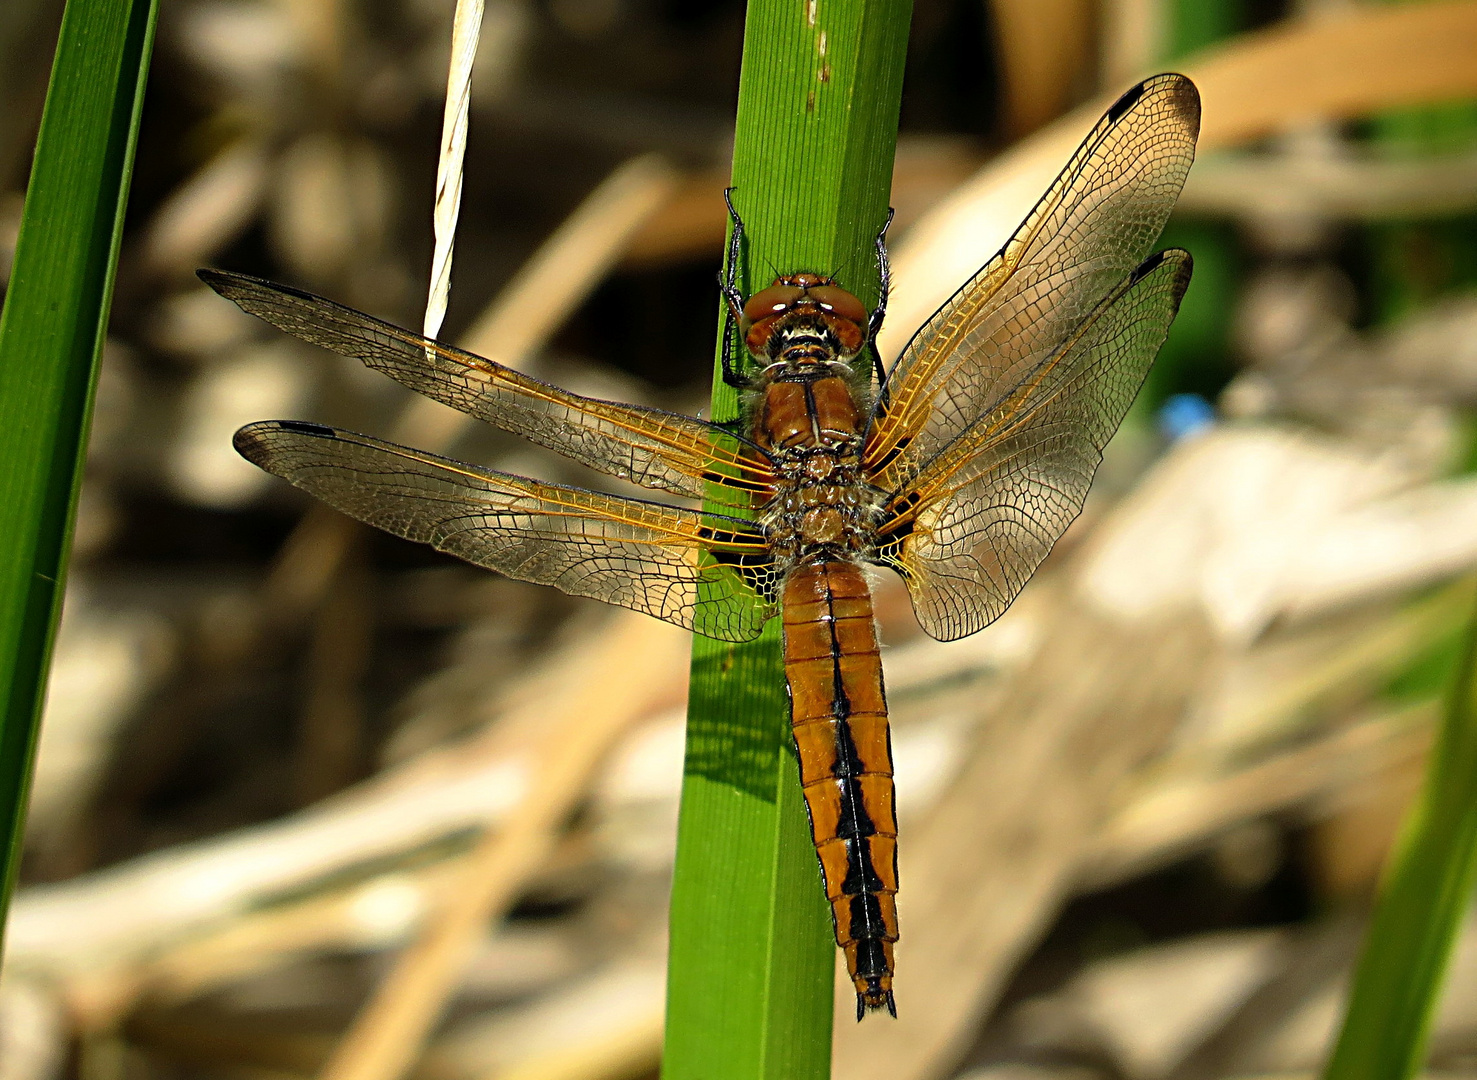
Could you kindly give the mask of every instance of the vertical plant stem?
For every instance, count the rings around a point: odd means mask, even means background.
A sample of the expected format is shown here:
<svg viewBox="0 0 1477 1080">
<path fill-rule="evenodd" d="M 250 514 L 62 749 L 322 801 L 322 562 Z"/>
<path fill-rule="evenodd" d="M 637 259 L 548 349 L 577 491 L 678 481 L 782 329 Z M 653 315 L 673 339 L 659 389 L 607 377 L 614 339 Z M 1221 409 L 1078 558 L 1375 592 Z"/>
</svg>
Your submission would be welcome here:
<svg viewBox="0 0 1477 1080">
<path fill-rule="evenodd" d="M 1474 615 L 1421 791 L 1387 867 L 1362 955 L 1356 969 L 1350 1002 L 1338 1042 L 1324 1074 L 1326 1080 L 1397 1080 L 1415 1075 L 1422 1063 L 1432 1015 L 1446 971 L 1453 941 L 1471 900 L 1477 876 L 1477 619 Z"/>
<path fill-rule="evenodd" d="M 667 1017 L 663 1070 L 665 1080 L 811 1080 L 829 1075 L 835 948 L 791 748 L 777 624 L 772 623 L 761 639 L 735 646 L 699 638 L 694 642 L 686 764 L 672 901 Z M 873 242 L 886 217 L 911 0 L 751 0 L 748 8 L 733 165 L 733 200 L 748 229 L 741 289 L 750 294 L 779 271 L 836 272 L 841 283 L 871 305 L 879 288 Z M 715 372 L 712 416 L 721 423 L 740 416 L 738 396 Z"/>
<path fill-rule="evenodd" d="M 70 0 L 65 10 L 0 327 L 0 706 L 0 811 L 5 850 L 1 901 L 7 905 L 17 871 L 27 792 L 89 426 L 93 393 L 104 337 L 156 15 L 154 0 Z"/>
</svg>

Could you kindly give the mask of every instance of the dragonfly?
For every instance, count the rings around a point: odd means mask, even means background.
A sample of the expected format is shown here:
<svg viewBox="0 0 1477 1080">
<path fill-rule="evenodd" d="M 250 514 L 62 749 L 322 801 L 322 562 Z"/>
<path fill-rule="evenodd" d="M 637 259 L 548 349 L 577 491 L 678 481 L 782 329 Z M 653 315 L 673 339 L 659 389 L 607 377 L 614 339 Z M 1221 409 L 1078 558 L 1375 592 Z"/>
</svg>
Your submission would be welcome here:
<svg viewBox="0 0 1477 1080">
<path fill-rule="evenodd" d="M 1192 257 L 1180 248 L 1151 253 L 1192 164 L 1200 117 L 1199 95 L 1190 79 L 1170 72 L 1140 82 L 1108 109 L 1007 243 L 918 330 L 893 365 L 885 369 L 875 347 L 890 284 L 884 225 L 877 238 L 879 301 L 871 311 L 831 275 L 787 272 L 748 298 L 737 287 L 744 224 L 730 201 L 733 229 L 720 284 L 726 303 L 722 377 L 745 390 L 746 416 L 734 427 L 656 409 L 584 397 L 312 294 L 249 276 L 204 269 L 199 276 L 218 293 L 289 334 L 355 359 L 427 396 L 596 470 L 703 507 L 619 496 L 504 473 L 313 422 L 272 419 L 243 426 L 233 443 L 244 457 L 356 519 L 509 576 L 636 610 L 725 642 L 749 641 L 778 616 L 800 778 L 835 933 L 857 995 L 857 1017 L 884 1008 L 895 1017 L 897 826 L 886 698 L 867 568 L 888 566 L 903 577 L 921 628 L 944 642 L 977 632 L 1004 612 L 1082 508 L 1104 447 L 1127 413 L 1172 323 L 1192 274 Z"/>
</svg>

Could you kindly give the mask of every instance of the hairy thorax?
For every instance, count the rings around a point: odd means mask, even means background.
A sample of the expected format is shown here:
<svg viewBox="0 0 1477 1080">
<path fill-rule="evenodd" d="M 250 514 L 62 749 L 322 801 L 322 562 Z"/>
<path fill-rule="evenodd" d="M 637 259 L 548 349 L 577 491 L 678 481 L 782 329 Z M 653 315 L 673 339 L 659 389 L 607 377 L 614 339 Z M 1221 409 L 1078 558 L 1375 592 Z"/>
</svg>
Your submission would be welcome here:
<svg viewBox="0 0 1477 1080">
<path fill-rule="evenodd" d="M 841 363 L 776 364 L 761 377 L 754 414 L 754 439 L 770 453 L 775 472 L 774 495 L 760 511 L 778 563 L 785 568 L 822 557 L 865 558 L 878 505 L 875 491 L 862 479 L 860 462 L 863 416 L 853 392 L 849 370 Z"/>
</svg>

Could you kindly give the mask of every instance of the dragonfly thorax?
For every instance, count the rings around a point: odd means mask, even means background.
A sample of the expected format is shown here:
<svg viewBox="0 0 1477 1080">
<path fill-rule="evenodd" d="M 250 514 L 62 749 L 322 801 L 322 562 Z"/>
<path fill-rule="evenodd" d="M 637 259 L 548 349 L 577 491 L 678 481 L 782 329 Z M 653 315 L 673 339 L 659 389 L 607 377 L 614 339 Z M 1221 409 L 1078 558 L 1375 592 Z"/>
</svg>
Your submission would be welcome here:
<svg viewBox="0 0 1477 1080">
<path fill-rule="evenodd" d="M 762 507 L 761 516 L 777 568 L 784 574 L 794 567 L 823 558 L 850 560 L 866 559 L 875 545 L 875 533 L 880 504 L 872 488 L 861 479 L 856 457 L 825 450 L 805 451 L 795 448 L 783 455 L 789 459 L 776 485 L 776 494 Z"/>
<path fill-rule="evenodd" d="M 856 400 L 849 368 L 844 364 L 813 365 L 803 373 L 814 377 L 765 376 L 755 405 L 753 438 L 767 451 L 774 471 L 773 493 L 760 512 L 779 567 L 787 569 L 819 556 L 856 558 L 872 546 L 877 512 L 876 492 L 863 478 L 861 461 L 863 413 Z"/>
</svg>

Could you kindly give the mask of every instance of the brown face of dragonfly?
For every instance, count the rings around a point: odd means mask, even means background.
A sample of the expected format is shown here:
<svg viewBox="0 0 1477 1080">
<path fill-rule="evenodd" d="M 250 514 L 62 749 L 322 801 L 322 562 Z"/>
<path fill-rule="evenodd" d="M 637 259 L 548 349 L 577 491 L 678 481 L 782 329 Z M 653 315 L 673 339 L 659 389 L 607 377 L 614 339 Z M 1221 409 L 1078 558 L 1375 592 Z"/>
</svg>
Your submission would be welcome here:
<svg viewBox="0 0 1477 1080">
<path fill-rule="evenodd" d="M 761 362 L 777 360 L 790 343 L 809 340 L 829 348 L 833 358 L 847 360 L 859 353 L 867 339 L 868 311 L 859 299 L 826 277 L 811 273 L 797 273 L 779 277 L 773 284 L 749 298 L 741 312 L 740 329 L 746 348 Z"/>
</svg>

